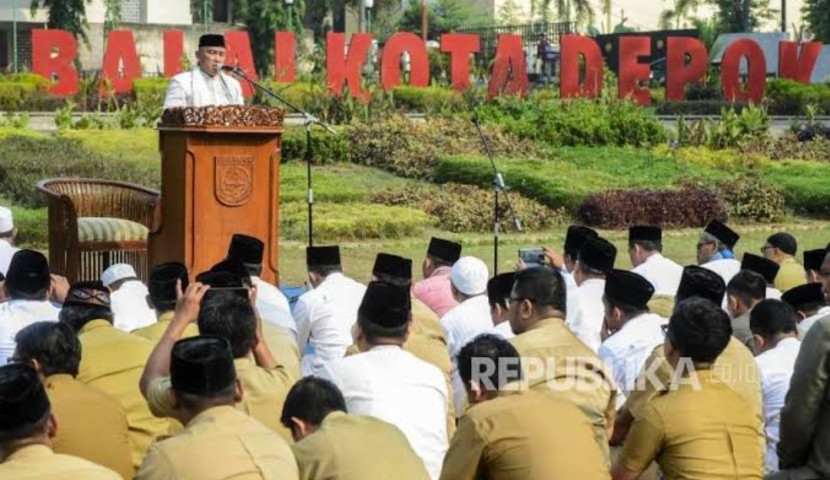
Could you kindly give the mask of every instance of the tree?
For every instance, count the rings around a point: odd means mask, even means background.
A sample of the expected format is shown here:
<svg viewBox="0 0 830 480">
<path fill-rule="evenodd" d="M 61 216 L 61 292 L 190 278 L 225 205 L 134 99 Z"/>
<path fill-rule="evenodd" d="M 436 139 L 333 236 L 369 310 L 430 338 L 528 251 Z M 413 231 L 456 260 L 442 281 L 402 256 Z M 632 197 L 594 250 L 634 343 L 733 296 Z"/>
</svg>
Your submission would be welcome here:
<svg viewBox="0 0 830 480">
<path fill-rule="evenodd" d="M 234 0 L 233 7 L 234 19 L 245 25 L 250 38 L 254 60 L 257 71 L 263 76 L 267 76 L 274 61 L 274 35 L 276 31 L 288 30 L 288 8 L 283 1 L 267 0 Z M 305 8 L 304 0 L 295 0 L 292 15 L 293 21 L 292 26 L 296 33 L 302 33 Z"/>
<path fill-rule="evenodd" d="M 105 12 L 104 33 L 105 39 L 108 31 L 116 29 L 122 20 L 121 2 L 118 0 L 105 0 Z"/>
<path fill-rule="evenodd" d="M 460 0 L 431 0 L 428 9 L 428 39 L 438 39 L 442 34 L 454 31 L 461 27 L 474 27 L 487 25 L 491 22 L 484 14 L 477 11 L 467 3 Z M 399 29 L 421 35 L 422 29 L 421 1 L 411 1 L 409 8 L 405 11 L 398 24 Z"/>
<path fill-rule="evenodd" d="M 813 34 L 815 40 L 820 41 L 826 44 L 830 43 L 830 0 L 805 0 L 802 10 L 803 15 L 809 31 Z"/>
<path fill-rule="evenodd" d="M 661 29 L 678 29 L 692 21 L 690 14 L 694 12 L 701 5 L 701 0 L 674 0 L 674 8 L 665 10 L 660 14 L 659 25 Z"/>
<path fill-rule="evenodd" d="M 721 33 L 745 32 L 750 32 L 755 30 L 760 27 L 764 20 L 768 20 L 774 18 L 774 12 L 769 6 L 769 0 L 711 0 L 712 4 L 716 6 L 717 10 L 718 26 Z M 749 8 L 748 23 L 749 24 L 745 25 L 744 13 L 747 7 Z"/>
<path fill-rule="evenodd" d="M 88 25 L 86 19 L 85 4 L 92 0 L 48 0 L 32 0 L 30 9 L 33 16 L 35 15 L 37 10 L 42 7 L 48 10 L 48 20 L 47 24 L 50 29 L 61 29 L 72 33 L 75 38 L 80 38 L 88 45 L 88 40 L 86 29 Z"/>
<path fill-rule="evenodd" d="M 211 23 L 213 18 L 213 2 L 204 0 L 190 0 L 190 7 L 193 24 Z M 207 22 L 204 21 L 206 17 Z"/>
<path fill-rule="evenodd" d="M 596 17 L 594 8 L 590 0 L 555 0 L 555 4 L 558 20 L 565 22 L 573 22 L 583 25 L 589 25 L 594 23 Z M 543 21 L 548 21 L 547 14 L 550 10 L 552 0 L 542 0 L 542 9 L 541 9 Z M 611 0 L 600 0 L 600 7 L 603 14 L 609 13 L 611 8 Z"/>
<path fill-rule="evenodd" d="M 497 15 L 499 24 L 504 25 L 516 25 L 525 23 L 529 20 L 521 7 L 516 0 L 507 0 L 499 6 Z"/>
</svg>

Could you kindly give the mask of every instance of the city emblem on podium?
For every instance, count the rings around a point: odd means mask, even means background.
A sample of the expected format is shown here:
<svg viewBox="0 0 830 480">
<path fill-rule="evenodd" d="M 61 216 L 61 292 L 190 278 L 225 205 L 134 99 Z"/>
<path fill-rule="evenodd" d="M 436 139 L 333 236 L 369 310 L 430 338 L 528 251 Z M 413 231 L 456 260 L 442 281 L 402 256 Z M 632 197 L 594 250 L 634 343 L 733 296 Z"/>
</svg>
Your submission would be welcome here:
<svg viewBox="0 0 830 480">
<path fill-rule="evenodd" d="M 227 206 L 240 206 L 247 202 L 251 195 L 253 187 L 253 173 L 254 159 L 250 156 L 230 156 L 228 157 L 215 157 L 215 190 L 217 199 L 223 204 Z"/>
</svg>

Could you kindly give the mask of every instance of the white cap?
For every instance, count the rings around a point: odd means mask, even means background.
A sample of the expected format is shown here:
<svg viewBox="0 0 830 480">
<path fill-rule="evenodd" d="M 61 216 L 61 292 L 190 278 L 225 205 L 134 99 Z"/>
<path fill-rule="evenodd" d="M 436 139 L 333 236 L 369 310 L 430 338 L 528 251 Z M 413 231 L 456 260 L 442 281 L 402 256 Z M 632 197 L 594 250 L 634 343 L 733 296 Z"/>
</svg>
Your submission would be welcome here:
<svg viewBox="0 0 830 480">
<path fill-rule="evenodd" d="M 130 264 L 116 264 L 112 265 L 103 272 L 101 279 L 104 286 L 108 287 L 112 284 L 118 281 L 130 278 L 137 278 L 137 275 L 134 269 Z"/>
<path fill-rule="evenodd" d="M 453 265 L 451 273 L 451 279 L 452 283 L 458 291 L 466 295 L 478 295 L 486 292 L 489 275 L 488 266 L 481 260 L 474 257 L 467 256 L 461 258 Z"/>
<path fill-rule="evenodd" d="M 14 225 L 12 212 L 9 208 L 0 206 L 0 233 L 4 233 L 9 232 L 14 229 Z"/>
</svg>

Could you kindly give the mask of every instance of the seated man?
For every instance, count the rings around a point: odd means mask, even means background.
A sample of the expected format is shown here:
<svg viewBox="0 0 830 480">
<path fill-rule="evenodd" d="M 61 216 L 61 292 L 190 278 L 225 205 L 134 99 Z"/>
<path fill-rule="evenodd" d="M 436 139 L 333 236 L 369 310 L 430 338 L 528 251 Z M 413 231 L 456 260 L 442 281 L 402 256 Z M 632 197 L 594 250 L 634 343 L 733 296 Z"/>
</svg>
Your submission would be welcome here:
<svg viewBox="0 0 830 480">
<path fill-rule="evenodd" d="M 57 432 L 57 423 L 50 411 L 50 403 L 37 372 L 27 365 L 14 364 L 0 367 L 0 460 L 0 479 L 73 479 L 96 480 L 122 480 L 121 476 L 115 472 L 86 460 L 68 455 L 54 453 L 51 448 L 52 440 Z"/>
<path fill-rule="evenodd" d="M 821 283 L 820 271 L 822 263 L 827 252 L 827 248 L 819 248 L 821 249 L 816 249 L 804 251 L 803 256 L 804 260 L 805 280 L 809 283 Z"/>
<path fill-rule="evenodd" d="M 0 365 L 4 365 L 15 349 L 14 336 L 26 326 L 39 321 L 57 321 L 60 308 L 50 301 L 58 284 L 65 284 L 65 279 L 52 279 L 47 260 L 42 253 L 32 250 L 21 250 L 16 252 L 12 258 L 3 286 L 7 302 L 0 304 Z"/>
<path fill-rule="evenodd" d="M 808 283 L 794 288 L 786 292 L 782 296 L 782 301 L 790 304 L 795 311 L 797 316 L 797 325 L 799 336 L 803 338 L 812 326 L 818 321 L 824 318 L 830 317 L 830 306 L 826 300 L 820 283 Z"/>
<path fill-rule="evenodd" d="M 780 299 L 782 292 L 773 286 L 775 278 L 776 278 L 780 269 L 779 265 L 773 261 L 763 257 L 749 253 L 744 253 L 741 264 L 741 270 L 748 270 L 756 272 L 763 277 L 766 283 L 766 299 Z"/>
<path fill-rule="evenodd" d="M 629 248 L 629 256 L 633 267 L 631 271 L 640 275 L 651 283 L 654 287 L 656 295 L 675 296 L 682 274 L 683 267 L 662 255 L 662 228 L 655 226 L 639 225 L 630 227 L 628 240 Z"/>
<path fill-rule="evenodd" d="M 766 258 L 780 265 L 780 270 L 774 281 L 774 287 L 782 292 L 804 284 L 805 280 L 802 267 L 795 258 L 797 250 L 797 240 L 791 235 L 784 232 L 780 232 L 772 235 L 767 239 L 761 250 Z"/>
<path fill-rule="evenodd" d="M 508 341 L 492 334 L 482 334 L 463 347 L 459 355 L 459 369 L 471 407 L 462 416 L 444 461 L 441 480 L 474 480 L 482 477 L 491 480 L 597 480 L 610 478 L 603 452 L 595 442 L 590 420 L 573 405 L 548 395 L 522 389 L 518 383 L 522 376 L 522 367 L 518 352 Z"/>
<path fill-rule="evenodd" d="M 667 480 L 707 480 L 728 479 L 747 480 L 760 478 L 763 471 L 763 431 L 754 413 L 747 407 L 744 399 L 715 375 L 712 370 L 713 363 L 730 342 L 731 328 L 728 316 L 720 307 L 705 299 L 693 298 L 681 302 L 670 319 L 664 345 L 666 359 L 674 371 L 674 381 L 672 387 L 650 401 L 635 421 L 612 471 L 613 480 L 636 480 L 654 460 L 659 464 Z"/>
<path fill-rule="evenodd" d="M 701 234 L 697 244 L 697 264 L 716 273 L 722 278 L 724 285 L 728 283 L 737 272 L 741 270 L 741 264 L 735 259 L 734 248 L 740 238 L 739 234 L 718 220 L 711 220 Z"/>
<path fill-rule="evenodd" d="M 130 455 L 129 430 L 127 418 L 118 402 L 113 398 L 76 380 L 81 359 L 81 345 L 74 331 L 68 325 L 57 322 L 38 322 L 21 330 L 16 336 L 17 346 L 14 358 L 16 362 L 32 365 L 42 377 L 54 415 L 58 418 L 60 428 L 52 441 L 52 447 L 55 452 L 80 457 L 113 470 L 127 480 L 135 474 Z"/>
<path fill-rule="evenodd" d="M 187 289 L 189 283 L 187 267 L 179 262 L 158 264 L 151 270 L 148 283 L 148 291 L 145 296 L 146 302 L 155 312 L 156 322 L 143 328 L 132 331 L 132 333 L 147 339 L 155 343 L 160 340 L 173 318 L 179 294 Z M 198 335 L 199 331 L 195 324 L 189 324 L 183 334 L 184 338 Z"/>
<path fill-rule="evenodd" d="M 0 275 L 6 276 L 12 257 L 19 249 L 14 246 L 18 231 L 14 224 L 12 211 L 6 207 L 0 206 Z"/>
<path fill-rule="evenodd" d="M 749 326 L 749 320 L 753 307 L 766 298 L 766 283 L 764 278 L 756 272 L 749 270 L 741 270 L 728 284 L 726 289 L 727 299 L 727 311 L 731 319 L 733 334 L 742 344 L 747 345 L 752 338 L 752 333 Z"/>
<path fill-rule="evenodd" d="M 489 280 L 487 286 L 488 302 L 490 306 L 490 316 L 494 326 L 489 332 L 509 340 L 515 336 L 511 328 L 509 320 L 509 300 L 515 278 L 515 272 L 508 272 L 497 275 Z"/>
<path fill-rule="evenodd" d="M 462 246 L 458 243 L 438 238 L 432 238 L 422 265 L 423 280 L 415 283 L 413 290 L 414 297 L 421 301 L 434 311 L 439 317 L 443 316 L 458 304 L 451 292 L 451 268 L 461 256 Z"/>
<path fill-rule="evenodd" d="M 108 290 L 99 282 L 80 282 L 72 285 L 60 314 L 60 321 L 72 327 L 77 334 L 82 347 L 81 360 L 77 377 L 79 381 L 116 399 L 126 414 L 129 426 L 129 437 L 133 466 L 137 467 L 151 444 L 159 437 L 170 433 L 180 427 L 175 421 L 154 417 L 139 390 L 138 385 L 142 370 L 153 347 L 152 343 L 147 340 L 114 328 Z"/>
<path fill-rule="evenodd" d="M 173 416 L 173 406 L 168 393 L 172 386 L 169 355 L 174 343 L 181 338 L 188 325 L 196 321 L 201 334 L 217 336 L 228 340 L 231 346 L 237 378 L 245 391 L 245 396 L 237 403 L 237 408 L 247 413 L 288 440 L 291 434 L 281 425 L 279 418 L 281 406 L 290 387 L 294 380 L 274 358 L 263 337 L 261 323 L 250 302 L 248 290 L 242 286 L 239 278 L 224 272 L 202 274 L 197 277 L 197 283 L 189 285 L 168 328 L 150 356 L 141 378 L 140 387 L 153 413 L 158 416 Z M 218 288 L 214 293 L 209 292 L 212 287 Z M 230 288 L 237 290 L 218 290 Z"/>
<path fill-rule="evenodd" d="M 148 289 L 138 277 L 133 267 L 128 264 L 116 264 L 109 267 L 102 273 L 101 280 L 105 287 L 109 288 L 111 292 L 111 300 L 115 327 L 123 331 L 129 332 L 156 323 L 156 315 L 145 299 L 148 295 Z"/>
<path fill-rule="evenodd" d="M 231 347 L 226 339 L 210 336 L 199 336 L 177 341 L 170 352 L 171 388 L 170 392 L 173 414 L 186 428 L 181 434 L 158 442 L 152 446 L 137 473 L 136 480 L 184 478 L 206 480 L 236 478 L 298 480 L 297 466 L 293 455 L 286 442 L 270 429 L 234 407 L 243 397 L 244 391 L 236 377 Z"/>
<path fill-rule="evenodd" d="M 429 480 L 428 475 L 423 464 L 415 453 L 404 435 L 393 425 L 369 416 L 347 414 L 344 398 L 335 385 L 328 381 L 315 377 L 306 377 L 293 386 L 284 404 L 281 419 L 285 427 L 290 429 L 296 443 L 292 447 L 303 480 L 390 480 Z"/>
</svg>

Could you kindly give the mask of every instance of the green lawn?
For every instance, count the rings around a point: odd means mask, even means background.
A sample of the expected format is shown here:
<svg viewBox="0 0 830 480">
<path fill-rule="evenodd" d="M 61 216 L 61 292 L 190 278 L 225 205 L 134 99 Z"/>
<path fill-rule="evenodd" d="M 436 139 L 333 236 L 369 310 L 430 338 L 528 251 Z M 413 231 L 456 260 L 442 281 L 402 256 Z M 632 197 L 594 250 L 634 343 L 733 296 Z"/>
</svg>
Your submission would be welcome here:
<svg viewBox="0 0 830 480">
<path fill-rule="evenodd" d="M 335 164 L 323 166 L 312 166 L 312 183 L 315 201 L 337 203 L 358 202 L 364 200 L 375 191 L 390 189 L 397 190 L 416 184 L 416 181 L 398 177 L 390 173 L 380 170 L 352 164 Z M 299 162 L 289 162 L 281 165 L 280 198 L 283 203 L 298 202 L 306 202 L 307 182 L 306 164 Z"/>
</svg>

